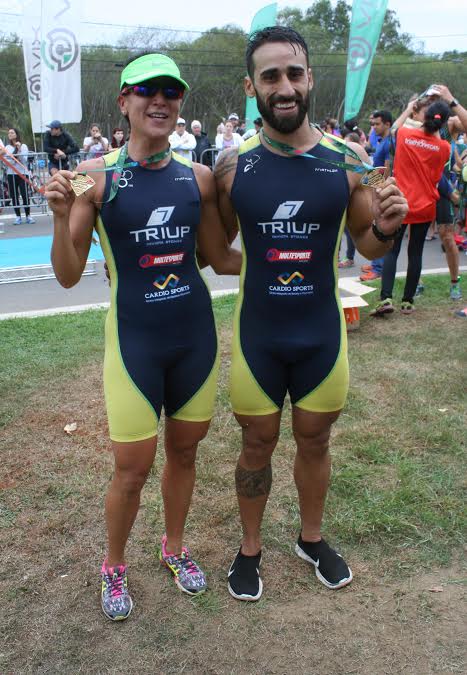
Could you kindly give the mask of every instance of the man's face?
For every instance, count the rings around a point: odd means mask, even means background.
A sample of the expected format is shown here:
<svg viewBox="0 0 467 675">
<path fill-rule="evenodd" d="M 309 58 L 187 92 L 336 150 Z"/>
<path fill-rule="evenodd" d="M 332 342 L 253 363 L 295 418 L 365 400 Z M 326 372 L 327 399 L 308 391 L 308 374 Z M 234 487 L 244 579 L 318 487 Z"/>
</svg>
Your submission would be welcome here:
<svg viewBox="0 0 467 675">
<path fill-rule="evenodd" d="M 245 89 L 248 96 L 256 95 L 258 110 L 266 123 L 280 133 L 293 133 L 302 125 L 307 115 L 309 107 L 309 92 L 313 85 L 311 69 L 307 67 L 306 56 L 299 46 L 280 42 L 264 44 L 255 51 L 253 56 L 254 72 L 253 80 L 247 77 L 245 83 Z"/>
<path fill-rule="evenodd" d="M 177 123 L 176 128 L 176 132 L 181 136 L 184 134 L 186 127 L 187 126 L 183 123 Z"/>
<path fill-rule="evenodd" d="M 384 123 L 381 117 L 374 117 L 373 120 L 373 127 L 375 131 L 378 136 L 384 137 L 388 134 L 389 130 L 389 123 Z"/>
<path fill-rule="evenodd" d="M 59 126 L 58 128 L 54 128 L 50 129 L 50 132 L 52 136 L 60 136 L 62 132 L 62 130 Z"/>
<path fill-rule="evenodd" d="M 193 125 L 195 126 L 192 126 L 192 133 L 197 137 L 201 135 L 201 126 L 197 125 Z"/>
<path fill-rule="evenodd" d="M 139 83 L 155 92 L 148 96 L 140 96 L 129 88 L 128 93 L 119 95 L 118 100 L 122 114 L 128 116 L 131 125 L 132 135 L 136 132 L 153 139 L 161 137 L 167 138 L 176 125 L 176 121 L 179 115 L 182 98 L 169 98 L 164 95 L 164 88 L 177 89 L 182 90 L 180 84 L 171 78 L 161 77 Z"/>
</svg>

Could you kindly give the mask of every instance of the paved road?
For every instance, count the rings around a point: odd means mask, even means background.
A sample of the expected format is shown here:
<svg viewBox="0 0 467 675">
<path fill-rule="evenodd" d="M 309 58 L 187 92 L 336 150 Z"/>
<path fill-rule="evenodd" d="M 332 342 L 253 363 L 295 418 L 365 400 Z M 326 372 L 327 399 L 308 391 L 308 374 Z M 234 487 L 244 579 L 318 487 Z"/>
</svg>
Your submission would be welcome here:
<svg viewBox="0 0 467 675">
<path fill-rule="evenodd" d="M 0 284 L 0 315 L 23 312 L 29 312 L 109 302 L 109 289 L 105 276 L 102 263 L 97 263 L 97 275 L 83 277 L 77 286 L 71 289 L 63 289 L 55 279 L 28 282 Z M 27 237 L 52 234 L 52 220 L 48 215 L 36 216 L 36 225 L 27 225 L 13 226 L 13 218 L 0 216 L 0 221 L 3 225 L 4 233 L 0 234 L 0 239 Z M 424 272 L 446 269 L 446 260 L 438 239 L 425 244 L 423 267 Z M 229 276 L 217 276 L 210 267 L 203 271 L 212 291 L 222 291 L 238 288 L 238 278 Z M 354 277 L 360 273 L 360 265 L 366 262 L 357 252 L 355 267 L 339 271 L 341 276 Z M 398 262 L 398 273 L 406 270 L 406 243 L 405 241 Z M 467 258 L 461 253 L 461 265 L 467 271 Z"/>
</svg>

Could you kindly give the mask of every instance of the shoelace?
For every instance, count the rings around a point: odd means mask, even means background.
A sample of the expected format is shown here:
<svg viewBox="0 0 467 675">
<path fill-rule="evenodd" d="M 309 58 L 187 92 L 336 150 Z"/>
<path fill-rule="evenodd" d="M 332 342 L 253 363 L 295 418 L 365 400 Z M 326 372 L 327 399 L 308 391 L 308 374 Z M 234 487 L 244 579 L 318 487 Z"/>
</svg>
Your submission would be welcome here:
<svg viewBox="0 0 467 675">
<path fill-rule="evenodd" d="M 112 574 L 109 569 L 105 576 L 106 582 L 110 590 L 111 597 L 117 599 L 123 595 L 124 583 L 124 573 L 121 571 L 114 571 Z"/>
<path fill-rule="evenodd" d="M 185 571 L 189 574 L 198 574 L 200 570 L 195 562 L 191 558 L 188 549 L 183 548 L 180 556 L 174 556 L 174 558 L 181 569 Z"/>
</svg>

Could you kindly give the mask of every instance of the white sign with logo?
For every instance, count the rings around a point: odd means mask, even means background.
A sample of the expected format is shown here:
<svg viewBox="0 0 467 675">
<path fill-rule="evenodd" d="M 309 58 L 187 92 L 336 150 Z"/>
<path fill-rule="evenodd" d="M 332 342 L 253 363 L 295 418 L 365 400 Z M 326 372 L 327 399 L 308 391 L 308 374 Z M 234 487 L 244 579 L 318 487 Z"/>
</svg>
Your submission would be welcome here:
<svg viewBox="0 0 467 675">
<path fill-rule="evenodd" d="M 23 20 L 23 47 L 28 94 L 33 132 L 38 133 L 46 131 L 46 125 L 53 120 L 58 120 L 64 123 L 80 122 L 82 118 L 81 95 L 81 66 L 79 36 L 82 3 L 78 0 L 47 0 L 43 2 L 36 0 L 25 0 Z"/>
</svg>

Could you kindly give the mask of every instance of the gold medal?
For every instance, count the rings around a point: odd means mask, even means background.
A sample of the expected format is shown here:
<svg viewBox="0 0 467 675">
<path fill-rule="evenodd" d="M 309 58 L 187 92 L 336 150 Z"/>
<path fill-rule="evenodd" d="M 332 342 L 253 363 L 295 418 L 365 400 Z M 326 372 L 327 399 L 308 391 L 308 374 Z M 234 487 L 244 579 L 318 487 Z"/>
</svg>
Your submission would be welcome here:
<svg viewBox="0 0 467 675">
<path fill-rule="evenodd" d="M 385 180 L 385 167 L 376 167 L 365 174 L 361 180 L 362 186 L 372 188 L 376 188 L 381 187 Z"/>
<path fill-rule="evenodd" d="M 79 196 L 83 194 L 88 190 L 95 185 L 95 181 L 91 177 L 87 175 L 78 174 L 76 177 L 70 180 L 71 186 L 76 196 Z"/>
</svg>

